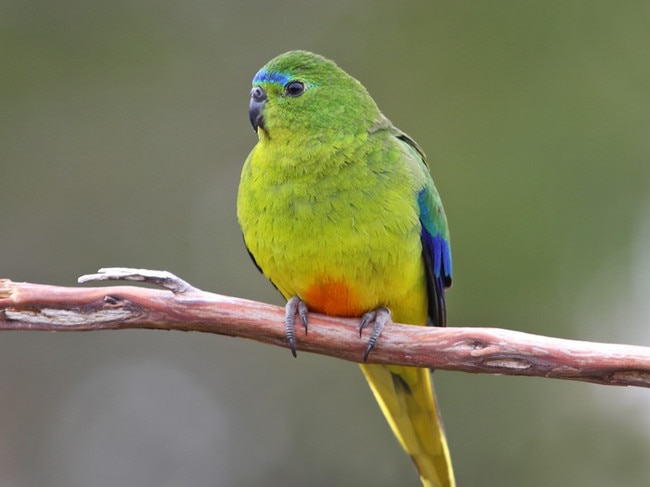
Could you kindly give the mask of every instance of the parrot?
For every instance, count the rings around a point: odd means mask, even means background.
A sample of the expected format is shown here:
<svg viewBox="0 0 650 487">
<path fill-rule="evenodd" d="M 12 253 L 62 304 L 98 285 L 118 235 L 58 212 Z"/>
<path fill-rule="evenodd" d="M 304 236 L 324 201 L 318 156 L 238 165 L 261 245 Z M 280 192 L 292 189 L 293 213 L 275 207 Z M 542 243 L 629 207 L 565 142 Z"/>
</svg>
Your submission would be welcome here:
<svg viewBox="0 0 650 487">
<path fill-rule="evenodd" d="M 249 104 L 249 117 L 258 140 L 243 164 L 237 198 L 237 216 L 248 252 L 258 269 L 267 277 L 287 301 L 285 308 L 286 339 L 295 357 L 296 321 L 307 330 L 309 312 L 359 319 L 359 333 L 371 326 L 361 368 L 393 433 L 412 460 L 425 487 L 454 487 L 455 482 L 448 445 L 428 369 L 365 363 L 385 326 L 393 321 L 413 325 L 446 326 L 445 290 L 451 286 L 452 268 L 448 226 L 442 203 L 419 145 L 384 116 L 364 86 L 329 59 L 311 52 L 296 49 L 273 58 L 254 75 Z"/>
</svg>

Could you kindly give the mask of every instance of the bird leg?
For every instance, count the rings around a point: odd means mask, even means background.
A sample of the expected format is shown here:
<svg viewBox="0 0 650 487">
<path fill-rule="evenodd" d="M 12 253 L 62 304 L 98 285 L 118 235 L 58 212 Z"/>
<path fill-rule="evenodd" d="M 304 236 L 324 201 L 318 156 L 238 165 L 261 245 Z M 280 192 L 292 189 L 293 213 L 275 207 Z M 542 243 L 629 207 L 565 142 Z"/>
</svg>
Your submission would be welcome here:
<svg viewBox="0 0 650 487">
<path fill-rule="evenodd" d="M 290 347 L 293 357 L 297 356 L 295 344 L 295 322 L 296 314 L 298 314 L 304 327 L 306 334 L 308 331 L 308 309 L 306 304 L 297 295 L 290 298 L 285 306 L 285 329 L 286 337 Z"/>
<path fill-rule="evenodd" d="M 385 326 L 391 319 L 391 313 L 389 309 L 385 307 L 379 307 L 366 313 L 362 316 L 359 328 L 359 334 L 362 335 L 362 331 L 370 322 L 374 322 L 369 340 L 363 357 L 363 361 L 366 362 L 370 352 L 373 350 L 382 331 Z"/>
</svg>

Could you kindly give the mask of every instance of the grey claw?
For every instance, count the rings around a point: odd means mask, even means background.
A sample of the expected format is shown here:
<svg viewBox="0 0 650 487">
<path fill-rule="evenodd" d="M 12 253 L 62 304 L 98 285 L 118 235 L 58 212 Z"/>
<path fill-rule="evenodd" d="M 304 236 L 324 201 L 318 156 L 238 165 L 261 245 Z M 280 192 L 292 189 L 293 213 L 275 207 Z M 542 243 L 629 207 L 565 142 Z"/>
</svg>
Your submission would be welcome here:
<svg viewBox="0 0 650 487">
<path fill-rule="evenodd" d="M 292 355 L 296 358 L 297 354 L 295 344 L 295 320 L 296 314 L 298 314 L 304 327 L 306 334 L 308 331 L 308 309 L 306 305 L 297 295 L 289 299 L 285 307 L 285 332 L 287 340 L 289 344 Z"/>
<path fill-rule="evenodd" d="M 365 363 L 369 355 L 376 345 L 379 337 L 385 326 L 391 320 L 391 314 L 389 309 L 384 307 L 380 307 L 376 309 L 366 313 L 362 316 L 359 328 L 360 336 L 363 329 L 372 321 L 374 321 L 370 337 L 368 341 L 366 349 L 363 356 L 363 360 Z"/>
</svg>

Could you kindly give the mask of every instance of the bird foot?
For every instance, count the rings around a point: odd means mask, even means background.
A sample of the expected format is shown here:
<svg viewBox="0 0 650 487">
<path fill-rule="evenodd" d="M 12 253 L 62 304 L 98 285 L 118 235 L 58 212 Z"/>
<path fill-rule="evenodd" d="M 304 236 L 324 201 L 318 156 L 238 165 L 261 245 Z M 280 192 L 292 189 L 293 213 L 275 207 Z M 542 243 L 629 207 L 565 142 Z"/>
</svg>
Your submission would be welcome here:
<svg viewBox="0 0 650 487">
<path fill-rule="evenodd" d="M 359 328 L 359 334 L 362 335 L 362 331 L 370 322 L 374 322 L 365 352 L 364 353 L 363 360 L 365 363 L 370 353 L 374 348 L 381 333 L 387 323 L 391 321 L 391 313 L 389 309 L 385 307 L 379 307 L 366 313 L 362 316 Z"/>
<path fill-rule="evenodd" d="M 286 337 L 290 347 L 293 357 L 297 356 L 295 344 L 295 324 L 296 314 L 298 314 L 304 327 L 306 334 L 308 331 L 308 309 L 306 304 L 298 296 L 294 296 L 290 298 L 285 306 L 285 329 Z"/>
</svg>

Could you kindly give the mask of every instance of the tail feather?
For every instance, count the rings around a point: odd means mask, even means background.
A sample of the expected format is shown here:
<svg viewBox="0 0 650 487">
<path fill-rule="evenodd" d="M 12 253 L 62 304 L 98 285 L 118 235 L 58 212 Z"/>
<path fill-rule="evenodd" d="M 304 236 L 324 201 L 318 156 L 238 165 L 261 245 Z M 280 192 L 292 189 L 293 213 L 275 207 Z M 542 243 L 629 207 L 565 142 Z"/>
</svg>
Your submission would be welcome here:
<svg viewBox="0 0 650 487">
<path fill-rule="evenodd" d="M 455 481 L 445 434 L 434 395 L 428 369 L 397 366 L 367 365 L 362 363 L 361 368 L 386 418 L 404 450 L 409 454 L 417 469 L 424 487 L 455 487 Z"/>
</svg>

